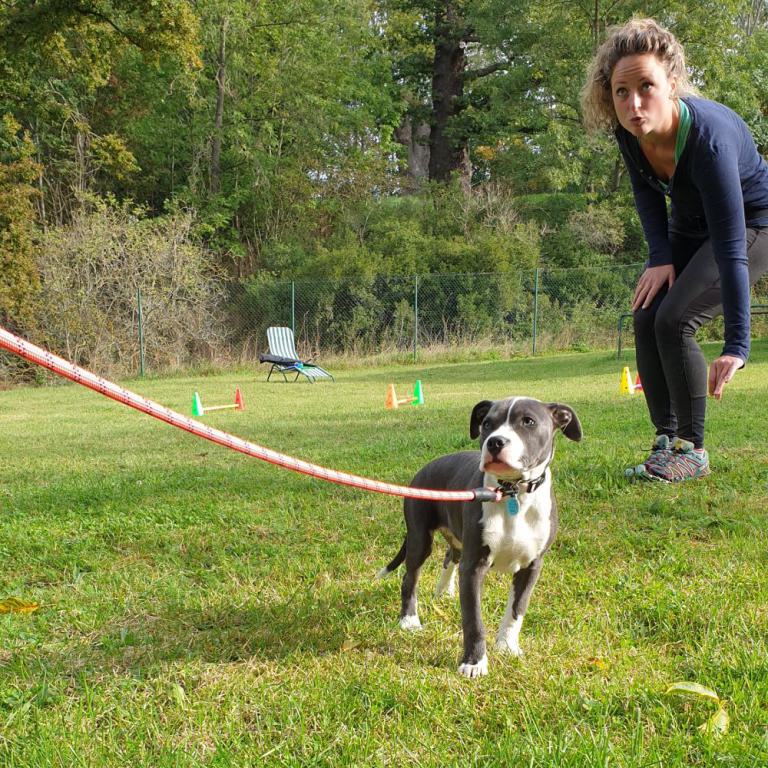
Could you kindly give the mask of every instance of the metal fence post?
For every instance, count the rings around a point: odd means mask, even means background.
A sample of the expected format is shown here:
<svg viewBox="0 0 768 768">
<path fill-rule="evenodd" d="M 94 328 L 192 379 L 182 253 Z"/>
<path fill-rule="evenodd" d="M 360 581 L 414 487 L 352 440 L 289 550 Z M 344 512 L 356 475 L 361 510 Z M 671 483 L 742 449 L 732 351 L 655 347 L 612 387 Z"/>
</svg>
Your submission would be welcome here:
<svg viewBox="0 0 768 768">
<path fill-rule="evenodd" d="M 418 295 L 419 283 L 418 274 L 415 275 L 414 292 L 414 326 L 413 349 L 413 358 L 415 363 L 417 359 L 418 331 Z"/>
<path fill-rule="evenodd" d="M 137 301 L 138 323 L 139 351 L 140 376 L 144 378 L 145 372 L 144 341 L 143 324 L 143 315 L 141 291 L 140 286 L 137 289 Z"/>
<path fill-rule="evenodd" d="M 532 328 L 532 354 L 534 357 L 536 353 L 537 331 L 538 307 L 539 277 L 539 268 L 536 267 L 534 277 L 534 302 Z"/>
<path fill-rule="evenodd" d="M 291 280 L 291 328 L 295 337 L 295 282 Z"/>
</svg>

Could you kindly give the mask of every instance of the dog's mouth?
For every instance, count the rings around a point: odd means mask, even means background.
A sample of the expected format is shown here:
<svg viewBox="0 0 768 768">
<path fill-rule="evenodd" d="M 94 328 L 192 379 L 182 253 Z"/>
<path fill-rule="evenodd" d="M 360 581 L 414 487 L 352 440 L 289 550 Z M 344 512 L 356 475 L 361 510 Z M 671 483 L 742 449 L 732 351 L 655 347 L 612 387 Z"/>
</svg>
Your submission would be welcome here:
<svg viewBox="0 0 768 768">
<path fill-rule="evenodd" d="M 523 468 L 511 466 L 497 458 L 489 458 L 488 460 L 484 460 L 481 467 L 484 472 L 491 474 L 504 479 L 519 479 L 523 471 Z"/>
</svg>

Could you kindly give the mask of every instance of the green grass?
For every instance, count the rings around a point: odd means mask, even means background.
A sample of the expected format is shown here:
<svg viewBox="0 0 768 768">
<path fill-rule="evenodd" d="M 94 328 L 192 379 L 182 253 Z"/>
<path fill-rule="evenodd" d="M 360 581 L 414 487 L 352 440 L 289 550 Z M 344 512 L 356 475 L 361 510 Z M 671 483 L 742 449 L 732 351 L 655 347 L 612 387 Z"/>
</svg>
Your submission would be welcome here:
<svg viewBox="0 0 768 768">
<path fill-rule="evenodd" d="M 578 445 L 561 438 L 554 462 L 562 527 L 533 598 L 522 636 L 525 658 L 513 661 L 491 653 L 489 677 L 469 682 L 456 674 L 461 638 L 458 602 L 431 598 L 442 553 L 436 552 L 423 571 L 420 633 L 404 633 L 397 628 L 399 578 L 376 582 L 374 575 L 400 547 L 404 529 L 399 500 L 312 480 L 207 443 L 74 385 L 0 391 L 0 598 L 15 596 L 41 604 L 36 613 L 0 615 L 0 765 L 17 768 L 60 766 L 459 766 L 754 766 L 768 763 L 768 549 L 765 502 L 768 485 L 768 432 L 765 427 L 768 344 L 761 342 L 720 403 L 710 403 L 708 442 L 714 472 L 707 480 L 676 486 L 625 484 L 622 469 L 641 460 L 651 438 L 642 398 L 618 395 L 620 365 L 607 353 L 408 368 L 344 370 L 335 384 L 266 384 L 263 370 L 228 375 L 126 382 L 128 387 L 187 414 L 196 389 L 207 404 L 229 401 L 239 384 L 248 410 L 208 414 L 206 422 L 291 455 L 386 481 L 406 483 L 421 464 L 440 454 L 470 447 L 467 420 L 476 401 L 519 393 L 569 403 L 579 412 L 586 438 Z M 726 701 L 731 730 L 717 741 L 697 730 L 714 710 L 710 703 L 663 694 L 667 685 L 682 679 L 711 687 Z M 509 577 L 490 574 L 482 603 L 489 631 L 494 632 L 503 613 Z M 417 377 L 423 382 L 427 406 L 387 412 L 383 406 L 388 382 L 408 393 Z"/>
</svg>

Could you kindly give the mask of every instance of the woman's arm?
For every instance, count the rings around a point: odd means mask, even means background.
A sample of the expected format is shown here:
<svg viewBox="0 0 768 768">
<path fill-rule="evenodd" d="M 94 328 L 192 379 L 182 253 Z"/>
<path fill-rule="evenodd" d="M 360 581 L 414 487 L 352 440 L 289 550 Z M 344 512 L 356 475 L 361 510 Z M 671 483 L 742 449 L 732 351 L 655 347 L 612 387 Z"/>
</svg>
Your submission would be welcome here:
<svg viewBox="0 0 768 768">
<path fill-rule="evenodd" d="M 698 165 L 696 182 L 701 194 L 708 229 L 720 275 L 722 304 L 725 328 L 725 343 L 722 354 L 746 361 L 750 351 L 750 292 L 744 207 L 736 148 L 724 141 L 711 150 L 708 161 Z"/>
</svg>

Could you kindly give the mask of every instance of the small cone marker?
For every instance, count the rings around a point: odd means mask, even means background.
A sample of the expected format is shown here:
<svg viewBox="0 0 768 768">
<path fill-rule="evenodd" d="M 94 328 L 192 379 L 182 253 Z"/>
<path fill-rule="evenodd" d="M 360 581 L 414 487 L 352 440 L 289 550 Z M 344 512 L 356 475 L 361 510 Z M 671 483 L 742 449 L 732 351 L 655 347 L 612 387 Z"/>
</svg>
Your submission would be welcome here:
<svg viewBox="0 0 768 768">
<path fill-rule="evenodd" d="M 422 384 L 421 380 L 416 380 L 414 388 L 413 398 L 412 405 L 424 405 L 424 397 Z"/>
<path fill-rule="evenodd" d="M 394 384 L 390 384 L 387 391 L 386 402 L 386 408 L 391 409 L 396 409 L 403 405 L 414 405 L 423 404 L 423 393 L 420 381 L 416 381 L 413 397 L 399 398 L 397 396 Z"/>
<path fill-rule="evenodd" d="M 620 393 L 633 395 L 633 386 L 630 371 L 628 366 L 625 366 L 622 371 L 621 377 L 620 388 Z"/>
<path fill-rule="evenodd" d="M 399 407 L 399 403 L 397 397 L 394 384 L 390 384 L 387 391 L 386 402 L 386 409 L 395 409 Z"/>
<path fill-rule="evenodd" d="M 634 391 L 637 392 L 644 392 L 643 387 L 638 373 L 634 386 Z"/>
<path fill-rule="evenodd" d="M 193 397 L 192 416 L 202 417 L 207 412 L 229 409 L 244 410 L 244 401 L 239 388 L 236 388 L 235 397 L 235 402 L 228 404 L 204 407 L 200 396 L 196 391 Z"/>
</svg>

